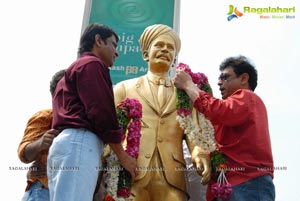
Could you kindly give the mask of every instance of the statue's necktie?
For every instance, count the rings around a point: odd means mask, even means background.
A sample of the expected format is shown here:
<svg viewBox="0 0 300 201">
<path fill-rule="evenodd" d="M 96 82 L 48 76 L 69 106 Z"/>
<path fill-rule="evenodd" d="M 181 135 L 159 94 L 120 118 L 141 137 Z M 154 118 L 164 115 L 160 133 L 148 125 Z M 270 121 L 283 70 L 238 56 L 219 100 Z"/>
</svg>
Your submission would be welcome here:
<svg viewBox="0 0 300 201">
<path fill-rule="evenodd" d="M 159 81 L 158 90 L 158 102 L 160 107 L 163 107 L 166 101 L 167 97 L 167 88 L 165 86 L 165 81 L 164 79 L 160 79 Z"/>
</svg>

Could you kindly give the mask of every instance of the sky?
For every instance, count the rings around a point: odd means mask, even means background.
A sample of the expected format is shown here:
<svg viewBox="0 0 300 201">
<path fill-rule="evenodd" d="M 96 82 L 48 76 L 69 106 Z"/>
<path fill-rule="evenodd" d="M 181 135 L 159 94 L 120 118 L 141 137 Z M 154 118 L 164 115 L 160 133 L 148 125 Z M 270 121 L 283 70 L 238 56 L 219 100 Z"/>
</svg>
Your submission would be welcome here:
<svg viewBox="0 0 300 201">
<path fill-rule="evenodd" d="M 177 61 L 187 63 L 194 72 L 202 72 L 207 75 L 215 96 L 221 98 L 217 87 L 218 67 L 222 60 L 229 56 L 244 55 L 250 58 L 258 70 L 258 85 L 255 91 L 264 101 L 268 111 L 269 119 L 269 126 L 273 152 L 275 171 L 274 181 L 276 189 L 276 200 L 280 201 L 293 200 L 298 200 L 300 192 L 297 188 L 299 176 L 298 172 L 300 148 L 298 137 L 300 126 L 298 122 L 300 118 L 300 95 L 298 87 L 300 40 L 300 1 L 278 0 L 274 1 L 260 0 L 243 1 L 191 0 L 182 0 L 180 8 L 180 30 L 179 34 L 182 42 L 182 48 Z M 0 40 L 1 62 L 1 77 L 0 81 L 1 97 L 0 111 L 1 115 L 2 139 L 0 148 L 2 161 L 0 166 L 2 197 L 8 197 L 12 200 L 20 200 L 23 195 L 26 184 L 26 170 L 16 170 L 17 166 L 23 168 L 29 166 L 20 162 L 17 156 L 17 148 L 23 134 L 28 118 L 38 110 L 51 107 L 51 97 L 49 91 L 49 82 L 52 75 L 57 71 L 70 65 L 75 59 L 81 31 L 85 0 L 56 0 L 46 1 L 32 0 L 26 1 L 17 0 L 13 1 L 0 1 L 0 13 L 1 35 Z M 254 8 L 269 7 L 295 7 L 296 13 L 290 14 L 296 18 L 290 19 L 262 19 L 259 14 L 251 13 L 243 13 L 243 16 L 227 21 L 229 5 L 234 5 L 241 13 L 246 6 Z"/>
</svg>

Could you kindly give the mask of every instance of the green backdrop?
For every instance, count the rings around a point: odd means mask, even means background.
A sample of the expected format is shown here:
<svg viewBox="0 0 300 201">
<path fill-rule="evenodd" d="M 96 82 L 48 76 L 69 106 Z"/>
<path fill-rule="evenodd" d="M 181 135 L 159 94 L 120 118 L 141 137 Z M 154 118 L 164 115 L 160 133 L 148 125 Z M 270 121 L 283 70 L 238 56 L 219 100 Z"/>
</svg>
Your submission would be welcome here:
<svg viewBox="0 0 300 201">
<path fill-rule="evenodd" d="M 142 55 L 139 43 L 138 41 L 141 34 L 147 26 L 158 23 L 165 24 L 174 28 L 175 19 L 179 12 L 175 13 L 176 0 L 97 0 L 91 1 L 91 0 L 87 2 L 85 13 L 85 17 L 88 22 L 83 24 L 83 26 L 87 26 L 87 24 L 95 22 L 105 24 L 113 28 L 119 36 L 118 50 L 119 56 L 116 60 L 110 71 L 113 84 L 127 79 L 136 77 L 145 74 L 147 71 L 147 63 L 142 59 Z"/>
</svg>

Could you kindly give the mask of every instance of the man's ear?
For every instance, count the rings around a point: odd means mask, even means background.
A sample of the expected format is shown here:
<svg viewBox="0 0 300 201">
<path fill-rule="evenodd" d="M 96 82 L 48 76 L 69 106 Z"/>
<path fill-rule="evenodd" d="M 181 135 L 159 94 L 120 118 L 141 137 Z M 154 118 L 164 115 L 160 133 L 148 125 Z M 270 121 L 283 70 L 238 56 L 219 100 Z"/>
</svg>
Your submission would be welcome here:
<svg viewBox="0 0 300 201">
<path fill-rule="evenodd" d="M 241 79 L 242 86 L 243 84 L 244 86 L 248 85 L 249 77 L 248 73 L 244 73 L 240 75 Z"/>
<path fill-rule="evenodd" d="M 147 62 L 149 61 L 149 54 L 147 50 L 143 51 L 143 54 L 142 55 L 144 60 Z"/>
<path fill-rule="evenodd" d="M 103 41 L 100 35 L 98 34 L 96 34 L 95 37 L 95 43 L 94 44 L 99 47 L 102 45 Z"/>
</svg>

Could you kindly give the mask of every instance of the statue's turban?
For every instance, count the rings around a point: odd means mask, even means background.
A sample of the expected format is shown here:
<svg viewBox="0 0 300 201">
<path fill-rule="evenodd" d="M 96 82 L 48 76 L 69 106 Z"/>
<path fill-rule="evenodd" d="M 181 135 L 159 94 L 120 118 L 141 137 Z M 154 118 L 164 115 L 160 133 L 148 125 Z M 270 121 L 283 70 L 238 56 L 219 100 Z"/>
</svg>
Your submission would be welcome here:
<svg viewBox="0 0 300 201">
<path fill-rule="evenodd" d="M 145 29 L 141 35 L 139 40 L 141 48 L 143 52 L 149 49 L 150 45 L 157 37 L 161 35 L 166 34 L 173 38 L 174 42 L 175 42 L 176 54 L 178 54 L 180 50 L 181 44 L 181 43 L 180 39 L 178 35 L 173 29 L 166 25 L 160 24 L 155 24 L 145 28 Z"/>
</svg>

